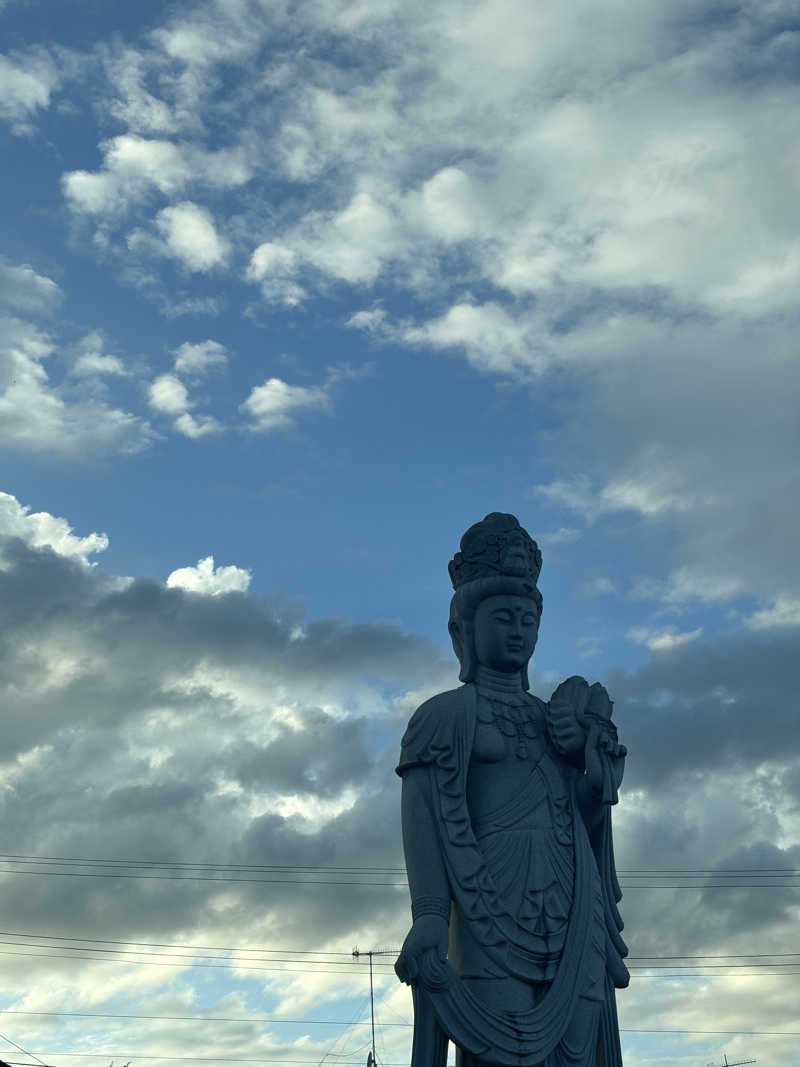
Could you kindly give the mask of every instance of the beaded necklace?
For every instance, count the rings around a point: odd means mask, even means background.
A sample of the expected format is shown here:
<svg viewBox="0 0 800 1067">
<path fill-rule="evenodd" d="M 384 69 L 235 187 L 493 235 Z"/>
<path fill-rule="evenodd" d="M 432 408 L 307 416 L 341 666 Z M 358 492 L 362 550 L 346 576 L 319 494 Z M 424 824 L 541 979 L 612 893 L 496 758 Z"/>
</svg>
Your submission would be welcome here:
<svg viewBox="0 0 800 1067">
<path fill-rule="evenodd" d="M 515 756 L 521 760 L 527 759 L 529 754 L 528 742 L 534 739 L 539 732 L 538 726 L 531 716 L 531 703 L 521 686 L 521 679 L 519 674 L 510 675 L 497 672 L 479 665 L 476 672 L 476 683 L 479 695 L 491 710 L 491 719 L 486 719 L 479 715 L 481 721 L 493 724 L 505 738 L 516 738 Z"/>
</svg>

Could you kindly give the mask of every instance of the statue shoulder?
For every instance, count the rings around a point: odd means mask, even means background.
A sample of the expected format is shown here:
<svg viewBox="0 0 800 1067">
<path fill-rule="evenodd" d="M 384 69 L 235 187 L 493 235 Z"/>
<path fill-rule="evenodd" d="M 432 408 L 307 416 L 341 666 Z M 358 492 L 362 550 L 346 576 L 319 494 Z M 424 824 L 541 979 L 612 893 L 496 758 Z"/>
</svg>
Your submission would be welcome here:
<svg viewBox="0 0 800 1067">
<path fill-rule="evenodd" d="M 453 714 L 473 700 L 475 692 L 475 686 L 470 683 L 434 695 L 420 705 L 411 718 L 410 723 L 419 718 L 423 718 L 432 714 Z"/>
<path fill-rule="evenodd" d="M 401 756 L 397 771 L 400 775 L 411 766 L 433 762 L 432 748 L 448 748 L 452 746 L 459 731 L 465 727 L 468 715 L 475 708 L 475 688 L 471 683 L 435 695 L 420 705 L 411 717 L 401 743 Z"/>
</svg>

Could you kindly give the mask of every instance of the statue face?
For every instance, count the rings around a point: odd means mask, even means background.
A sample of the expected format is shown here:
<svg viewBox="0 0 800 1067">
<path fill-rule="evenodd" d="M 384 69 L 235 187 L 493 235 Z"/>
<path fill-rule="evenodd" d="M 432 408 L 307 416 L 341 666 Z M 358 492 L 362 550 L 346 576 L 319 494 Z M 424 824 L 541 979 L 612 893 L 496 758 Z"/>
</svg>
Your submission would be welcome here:
<svg viewBox="0 0 800 1067">
<path fill-rule="evenodd" d="M 510 595 L 490 596 L 480 603 L 476 610 L 474 620 L 474 641 L 477 660 L 481 665 L 500 672 L 513 673 L 520 671 L 528 662 L 534 650 L 538 634 L 539 617 L 536 603 L 532 598 Z"/>
</svg>

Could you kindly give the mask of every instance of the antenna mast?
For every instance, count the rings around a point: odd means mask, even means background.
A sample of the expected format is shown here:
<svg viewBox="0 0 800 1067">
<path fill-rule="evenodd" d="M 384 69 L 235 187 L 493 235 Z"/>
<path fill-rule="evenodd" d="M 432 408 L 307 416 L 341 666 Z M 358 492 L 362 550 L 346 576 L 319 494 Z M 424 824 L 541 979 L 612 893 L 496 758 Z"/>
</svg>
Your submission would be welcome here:
<svg viewBox="0 0 800 1067">
<path fill-rule="evenodd" d="M 373 950 L 363 951 L 356 947 L 351 954 L 357 960 L 363 956 L 367 956 L 369 960 L 370 994 L 371 1029 L 371 1050 L 367 1062 L 367 1067 L 377 1067 L 377 1063 L 375 1047 L 375 1025 L 374 1002 L 373 961 L 373 956 L 390 955 L 397 955 L 398 950 L 394 949 Z"/>
</svg>

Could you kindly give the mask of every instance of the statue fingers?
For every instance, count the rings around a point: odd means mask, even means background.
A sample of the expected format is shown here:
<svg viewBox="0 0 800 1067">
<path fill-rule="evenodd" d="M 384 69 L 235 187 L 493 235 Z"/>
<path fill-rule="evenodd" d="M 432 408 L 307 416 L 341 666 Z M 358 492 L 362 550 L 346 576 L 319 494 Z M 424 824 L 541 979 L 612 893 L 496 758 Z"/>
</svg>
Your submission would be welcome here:
<svg viewBox="0 0 800 1067">
<path fill-rule="evenodd" d="M 400 981 L 406 984 L 410 984 L 416 977 L 418 972 L 415 960 L 404 950 L 400 954 L 395 964 L 395 971 Z"/>
</svg>

